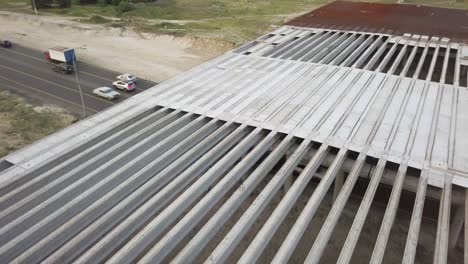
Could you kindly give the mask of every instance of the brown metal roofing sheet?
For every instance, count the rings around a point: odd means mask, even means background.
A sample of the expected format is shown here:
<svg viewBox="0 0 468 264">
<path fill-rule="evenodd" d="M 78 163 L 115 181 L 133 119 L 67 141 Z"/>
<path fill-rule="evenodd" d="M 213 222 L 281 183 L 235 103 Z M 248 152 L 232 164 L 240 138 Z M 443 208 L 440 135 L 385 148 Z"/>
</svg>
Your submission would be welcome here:
<svg viewBox="0 0 468 264">
<path fill-rule="evenodd" d="M 453 39 L 467 41 L 468 39 L 468 10 L 462 10 L 402 4 L 383 4 L 359 2 L 336 1 L 331 3 L 292 20 L 286 23 L 288 25 L 306 27 L 316 27 L 349 30 L 356 30 L 368 32 L 389 33 L 397 34 L 408 33 L 444 37 L 448 37 Z"/>
</svg>

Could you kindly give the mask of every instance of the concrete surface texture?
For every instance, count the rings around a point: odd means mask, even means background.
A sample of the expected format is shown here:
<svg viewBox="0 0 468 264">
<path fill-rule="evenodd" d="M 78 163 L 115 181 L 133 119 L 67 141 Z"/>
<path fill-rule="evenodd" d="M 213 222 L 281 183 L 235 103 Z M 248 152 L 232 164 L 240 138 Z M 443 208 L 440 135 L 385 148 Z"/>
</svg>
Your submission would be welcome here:
<svg viewBox="0 0 468 264">
<path fill-rule="evenodd" d="M 438 39 L 434 42 L 422 40 L 421 36 L 404 36 L 394 37 L 378 35 L 368 37 L 370 43 L 359 37 L 366 34 L 335 32 L 319 30 L 313 31 L 288 27 L 284 27 L 240 48 L 225 62 L 214 65 L 210 69 L 182 84 L 171 88 L 155 87 L 159 104 L 222 119 L 249 124 L 327 143 L 339 148 L 344 147 L 360 152 L 364 151 L 373 157 L 386 157 L 394 163 L 407 162 L 410 166 L 431 171 L 430 183 L 439 187 L 443 185 L 443 175 L 449 168 L 455 177 L 455 183 L 467 186 L 468 161 L 465 152 L 468 147 L 468 142 L 465 136 L 467 89 L 459 85 L 462 70 L 466 73 L 467 69 L 460 64 L 460 45 L 445 39 Z M 413 66 L 417 70 L 409 77 L 403 77 Z M 423 80 L 419 76 L 422 71 L 426 71 Z M 347 58 L 354 58 L 351 62 L 347 63 Z M 420 59 L 415 58 L 419 51 Z M 455 50 L 446 49 L 448 45 Z"/>
</svg>

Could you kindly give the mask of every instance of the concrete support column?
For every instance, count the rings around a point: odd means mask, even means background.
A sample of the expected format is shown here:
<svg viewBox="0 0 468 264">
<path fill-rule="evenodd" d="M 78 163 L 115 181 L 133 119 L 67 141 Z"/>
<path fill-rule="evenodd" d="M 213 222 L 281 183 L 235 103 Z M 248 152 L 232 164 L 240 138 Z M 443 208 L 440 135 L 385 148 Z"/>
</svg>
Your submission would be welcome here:
<svg viewBox="0 0 468 264">
<path fill-rule="evenodd" d="M 344 182 L 345 177 L 345 173 L 344 171 L 340 171 L 336 176 L 334 186 L 333 197 L 333 201 L 335 201 L 341 190 Z"/>
<path fill-rule="evenodd" d="M 464 223 L 465 221 L 465 206 L 463 205 L 458 205 L 455 210 L 455 214 L 451 223 L 450 229 L 449 242 L 449 250 L 453 250 L 456 248 L 457 244 L 458 241 L 462 232 Z"/>
<path fill-rule="evenodd" d="M 293 179 L 292 178 L 293 176 L 291 175 L 289 176 L 287 176 L 286 181 L 284 183 L 283 188 L 285 194 L 290 188 L 292 184 Z"/>
<path fill-rule="evenodd" d="M 467 264 L 468 264 L 468 223 L 468 190 L 465 189 L 465 210 L 465 225 L 464 236 L 465 234 L 464 241 L 464 263 Z"/>
<path fill-rule="evenodd" d="M 293 180 L 292 175 L 288 175 L 283 185 L 283 190 L 286 194 L 292 185 Z M 283 165 L 290 157 L 291 153 L 288 152 L 287 154 L 283 156 L 282 161 Z"/>
</svg>

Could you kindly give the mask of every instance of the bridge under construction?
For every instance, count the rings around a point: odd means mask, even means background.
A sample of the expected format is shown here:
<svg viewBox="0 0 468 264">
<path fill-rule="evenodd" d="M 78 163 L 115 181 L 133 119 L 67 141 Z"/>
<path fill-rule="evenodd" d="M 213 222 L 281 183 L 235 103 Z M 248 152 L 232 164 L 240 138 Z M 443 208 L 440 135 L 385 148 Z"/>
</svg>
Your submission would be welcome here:
<svg viewBox="0 0 468 264">
<path fill-rule="evenodd" d="M 468 187 L 468 47 L 461 32 L 439 32 L 435 35 L 415 26 L 406 31 L 358 25 L 338 26 L 318 23 L 341 5 L 354 6 L 357 13 L 371 13 L 381 5 L 335 2 L 296 19 L 259 38 L 35 143 L 0 160 L 0 262 L 36 263 L 133 263 L 254 262 L 361 263 L 415 263 L 455 263 L 467 255 Z M 432 8 L 436 15 L 458 17 L 463 11 Z"/>
</svg>

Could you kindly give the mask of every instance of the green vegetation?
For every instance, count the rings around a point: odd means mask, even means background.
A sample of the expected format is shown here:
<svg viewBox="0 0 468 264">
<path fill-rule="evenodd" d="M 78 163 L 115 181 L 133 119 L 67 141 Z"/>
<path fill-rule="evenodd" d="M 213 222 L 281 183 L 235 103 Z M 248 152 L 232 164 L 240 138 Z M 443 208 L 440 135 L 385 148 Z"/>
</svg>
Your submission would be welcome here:
<svg viewBox="0 0 468 264">
<path fill-rule="evenodd" d="M 285 21 L 302 13 L 317 7 L 327 2 L 323 0 L 272 0 L 268 1 L 262 0 L 249 1 L 241 0 L 234 1 L 224 0 L 169 0 L 167 1 L 157 1 L 153 3 L 136 4 L 134 10 L 129 11 L 125 15 L 131 17 L 138 17 L 145 18 L 147 23 L 140 23 L 135 26 L 145 31 L 160 33 L 177 35 L 206 36 L 214 39 L 226 41 L 237 45 L 256 37 L 268 30 L 271 25 L 280 25 Z"/>
<path fill-rule="evenodd" d="M 128 0 L 123 0 L 119 2 L 117 6 L 117 14 L 120 16 L 124 13 L 129 11 L 133 9 L 133 5 L 130 4 Z"/>
<path fill-rule="evenodd" d="M 270 25 L 278 25 L 288 19 L 326 3 L 326 0 L 155 0 L 72 0 L 72 6 L 68 8 L 49 8 L 40 10 L 39 13 L 52 13 L 71 16 L 82 17 L 80 20 L 88 23 L 111 24 L 115 25 L 116 19 L 122 19 L 121 23 L 139 29 L 150 32 L 176 35 L 207 36 L 212 38 L 225 40 L 232 43 L 239 44 L 253 38 L 266 31 Z M 0 7 L 10 4 L 10 10 L 19 10 L 22 8 L 14 8 L 13 2 L 22 2 L 28 5 L 30 0 L 0 0 Z M 60 1 L 58 0 L 35 0 L 39 1 Z M 113 21 L 105 21 L 111 18 Z M 97 16 L 103 18 L 98 20 Z"/>
<path fill-rule="evenodd" d="M 90 23 L 105 24 L 112 27 L 128 26 L 145 31 L 165 34 L 199 36 L 224 40 L 235 44 L 239 44 L 258 36 L 268 30 L 270 25 L 280 25 L 285 21 L 329 2 L 328 0 L 34 0 L 39 1 L 61 2 L 72 1 L 71 8 L 49 8 L 40 10 L 40 13 L 52 13 L 71 16 L 83 17 L 79 20 Z M 405 3 L 422 4 L 442 7 L 463 8 L 468 8 L 468 3 L 462 3 L 453 1 L 429 0 L 406 0 Z M 0 0 L 0 8 L 5 9 L 30 12 L 30 0 Z M 394 3 L 398 0 L 374 0 L 373 2 Z"/>
<path fill-rule="evenodd" d="M 172 0 L 162 1 L 160 0 L 153 3 L 149 3 L 145 4 L 145 8 L 137 8 L 128 14 L 148 18 L 154 18 L 172 20 L 197 20 L 202 19 L 225 18 L 257 17 L 262 16 L 282 15 L 306 11 L 328 1 L 321 0 L 252 0 L 248 1 L 242 0 Z"/>
<path fill-rule="evenodd" d="M 80 22 L 83 22 L 97 24 L 105 24 L 110 22 L 112 21 L 101 16 L 95 15 L 94 15 L 87 19 L 81 19 Z"/>
<path fill-rule="evenodd" d="M 27 12 L 32 11 L 30 2 L 26 0 L 0 0 L 0 9 L 3 10 L 7 10 L 20 11 L 22 12 L 26 11 Z"/>
<path fill-rule="evenodd" d="M 194 34 L 197 32 L 203 31 L 210 32 L 208 31 L 214 32 L 212 31 L 220 30 L 220 28 L 214 25 L 210 25 L 209 23 L 197 22 L 187 23 L 179 24 L 181 23 L 162 22 L 148 25 L 139 25 L 139 29 L 148 32 L 155 32 L 173 35 L 176 36 L 182 36 L 190 33 Z"/>
<path fill-rule="evenodd" d="M 72 116 L 65 113 L 53 111 L 47 108 L 39 109 L 26 103 L 19 97 L 6 92 L 0 92 L 0 157 L 7 155 L 8 153 L 20 148 L 69 125 L 76 119 Z"/>
</svg>

